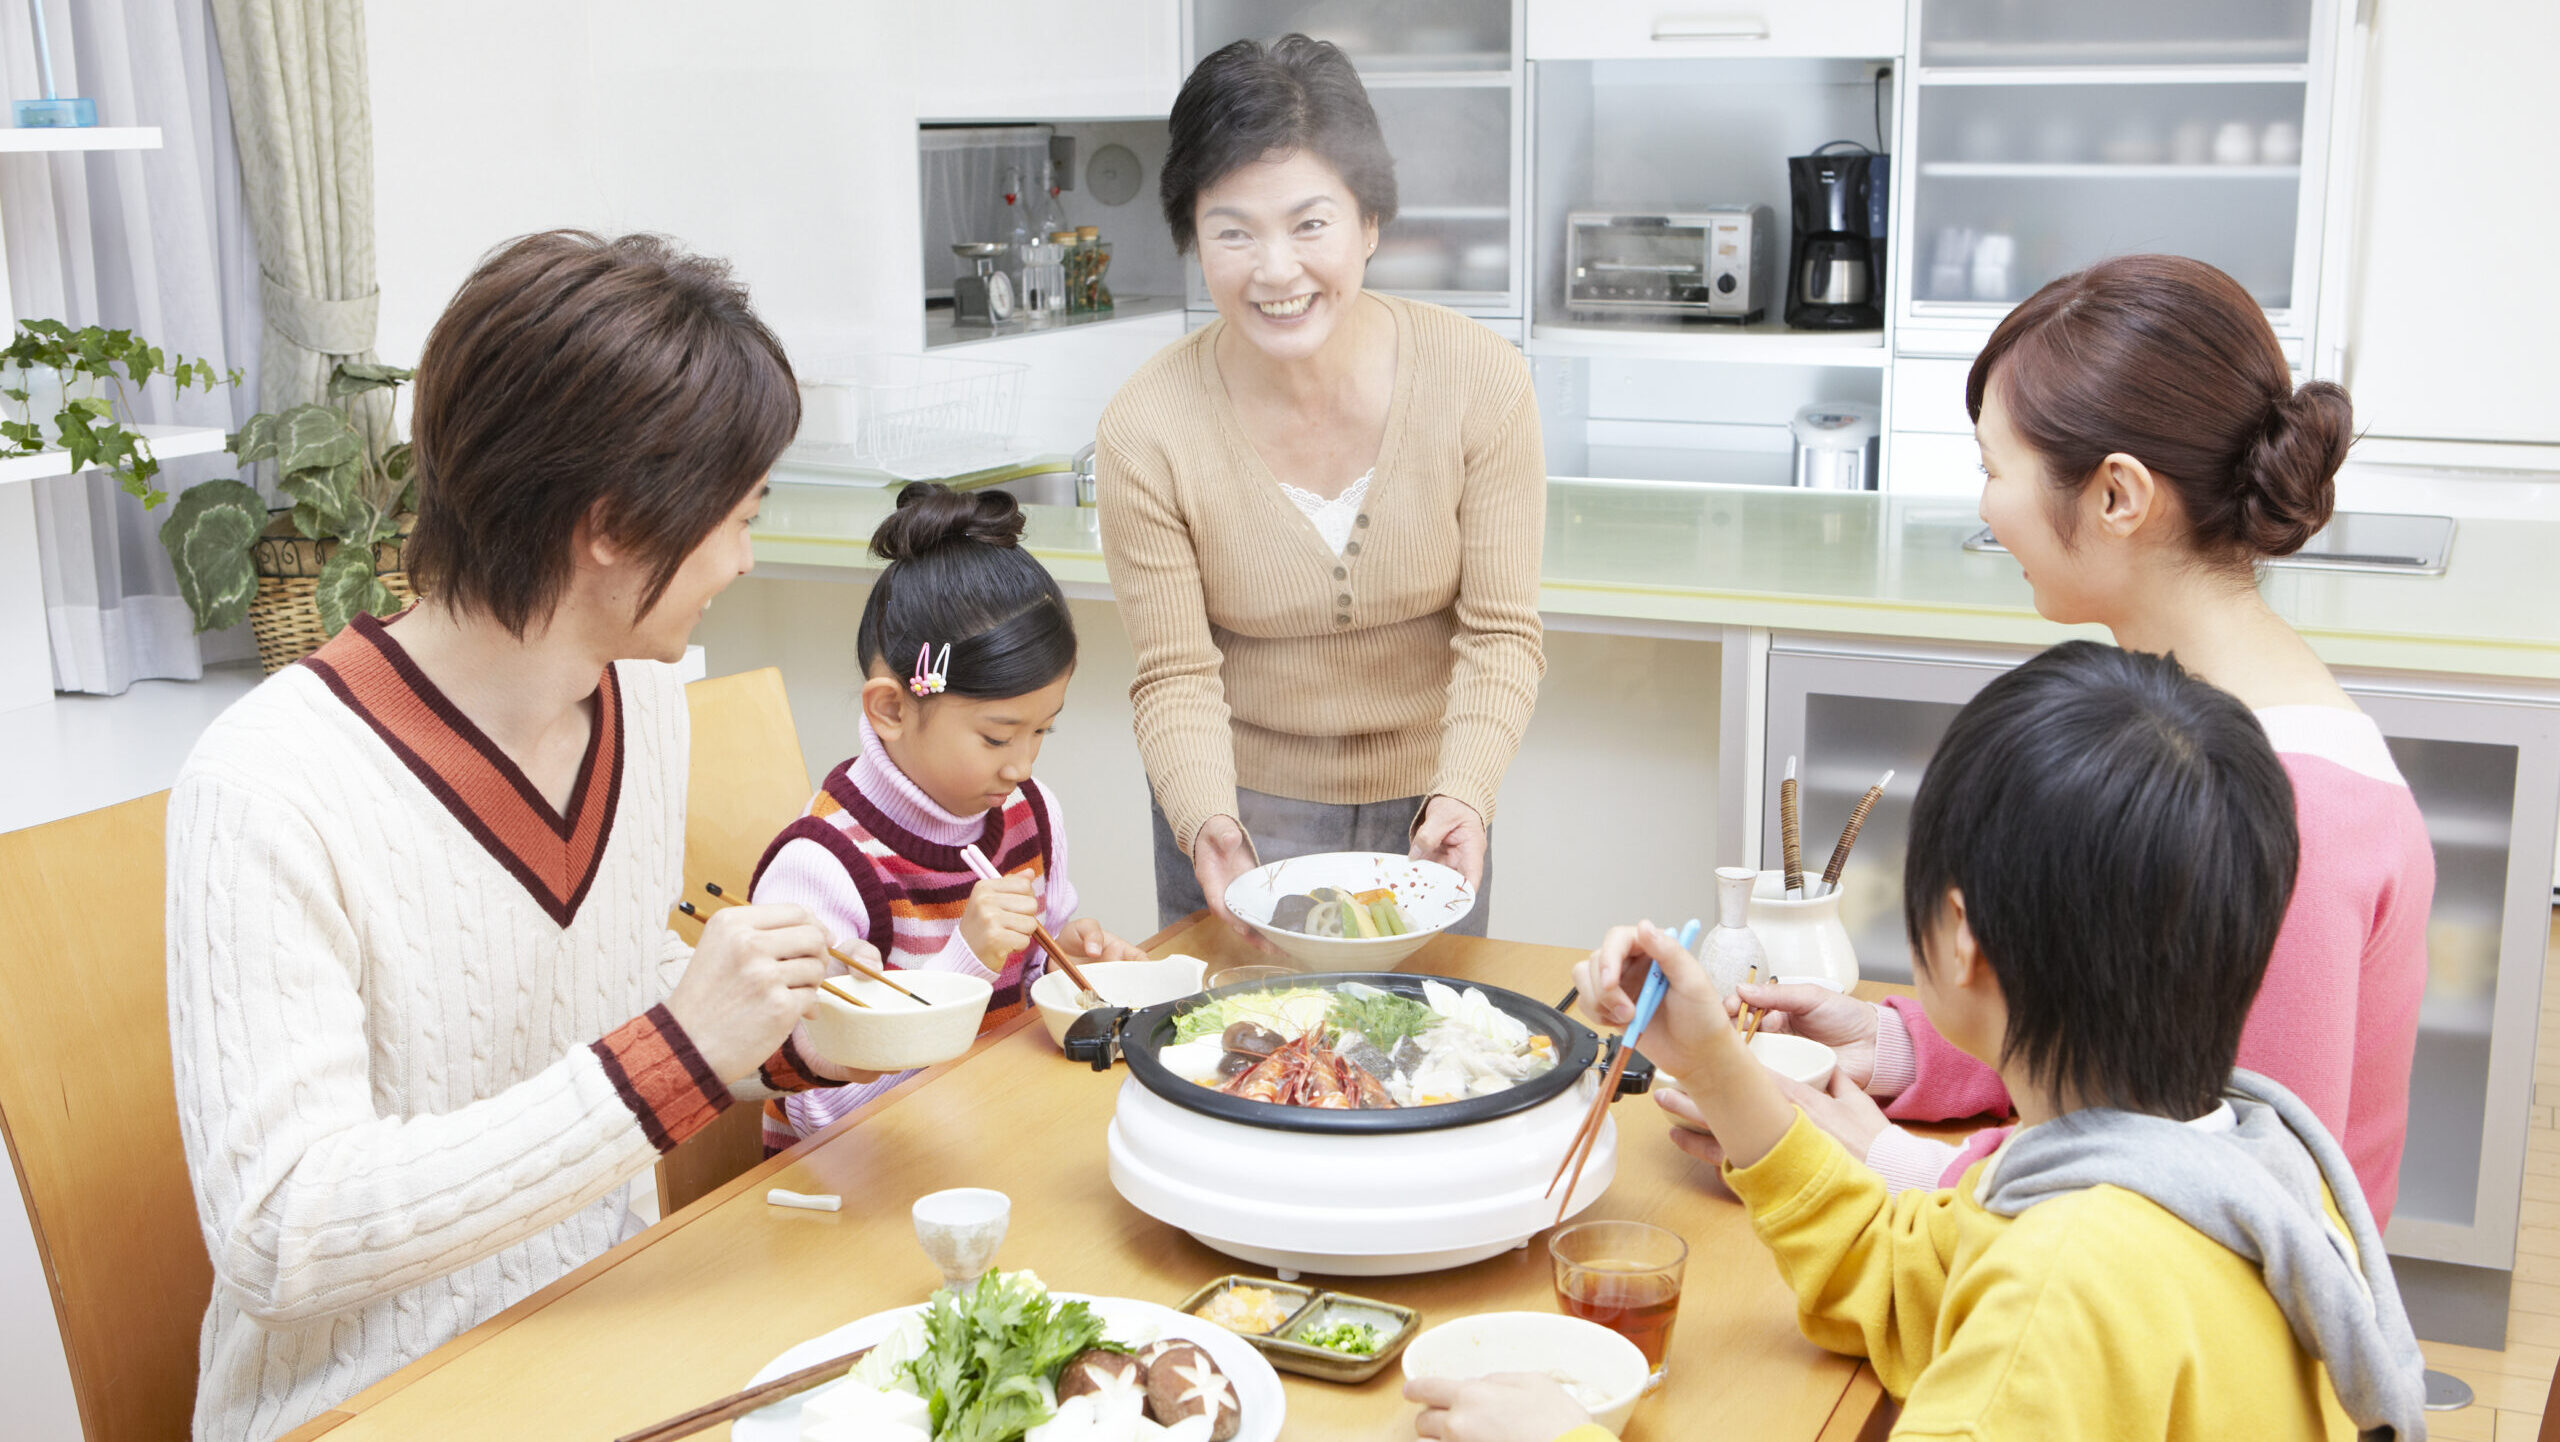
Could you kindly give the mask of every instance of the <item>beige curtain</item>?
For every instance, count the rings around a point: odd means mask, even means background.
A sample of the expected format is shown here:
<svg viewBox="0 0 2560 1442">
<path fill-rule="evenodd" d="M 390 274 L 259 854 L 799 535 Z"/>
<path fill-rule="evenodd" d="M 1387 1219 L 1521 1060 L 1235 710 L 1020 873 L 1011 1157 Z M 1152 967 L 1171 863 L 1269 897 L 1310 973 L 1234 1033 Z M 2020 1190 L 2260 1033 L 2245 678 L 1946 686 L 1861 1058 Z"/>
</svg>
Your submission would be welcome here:
<svg viewBox="0 0 2560 1442">
<path fill-rule="evenodd" d="M 212 0 L 247 201 L 261 264 L 265 324 L 259 377 L 260 409 L 271 412 L 323 399 L 330 370 L 341 361 L 373 359 L 378 298 L 375 252 L 371 133 L 363 0 Z M 391 419 L 377 392 L 368 420 L 387 444 Z"/>
</svg>

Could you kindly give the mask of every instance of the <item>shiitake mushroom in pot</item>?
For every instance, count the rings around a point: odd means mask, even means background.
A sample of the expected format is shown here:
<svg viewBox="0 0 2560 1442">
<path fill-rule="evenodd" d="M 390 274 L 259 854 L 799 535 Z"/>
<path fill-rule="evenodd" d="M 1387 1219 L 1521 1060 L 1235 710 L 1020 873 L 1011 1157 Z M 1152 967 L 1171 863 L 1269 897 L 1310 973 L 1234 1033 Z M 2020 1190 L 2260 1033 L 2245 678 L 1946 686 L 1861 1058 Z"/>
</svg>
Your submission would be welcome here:
<svg viewBox="0 0 2560 1442">
<path fill-rule="evenodd" d="M 1250 1021 L 1238 1021 L 1227 1027 L 1221 1036 L 1222 1044 L 1228 1053 L 1243 1053 L 1258 1059 L 1268 1056 L 1286 1044 L 1287 1039 L 1266 1027 Z"/>
</svg>

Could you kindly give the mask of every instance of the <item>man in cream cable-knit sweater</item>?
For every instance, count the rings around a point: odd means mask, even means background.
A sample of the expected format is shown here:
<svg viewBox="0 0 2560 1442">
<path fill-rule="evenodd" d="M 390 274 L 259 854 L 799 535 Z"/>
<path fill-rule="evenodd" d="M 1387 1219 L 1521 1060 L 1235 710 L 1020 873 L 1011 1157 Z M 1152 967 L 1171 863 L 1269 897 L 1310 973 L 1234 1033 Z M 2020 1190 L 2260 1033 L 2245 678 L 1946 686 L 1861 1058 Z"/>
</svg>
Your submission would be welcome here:
<svg viewBox="0 0 2560 1442">
<path fill-rule="evenodd" d="M 650 240 L 553 233 L 520 241 L 483 262 L 435 326 L 420 366 L 414 422 L 420 513 L 408 563 L 427 601 L 393 624 L 363 618 L 226 712 L 189 757 L 168 807 L 170 1013 L 180 1122 L 217 1285 L 204 1323 L 195 1437 L 264 1440 L 290 1429 L 631 1236 L 655 1217 L 649 1164 L 734 1100 L 846 1080 L 809 1062 L 792 1037 L 825 966 L 826 935 L 797 907 L 738 907 L 717 915 L 691 950 L 666 925 L 680 886 L 688 738 L 685 702 L 670 668 L 711 596 L 752 566 L 747 533 L 769 466 L 798 426 L 797 389 L 781 351 L 722 267 Z"/>
</svg>

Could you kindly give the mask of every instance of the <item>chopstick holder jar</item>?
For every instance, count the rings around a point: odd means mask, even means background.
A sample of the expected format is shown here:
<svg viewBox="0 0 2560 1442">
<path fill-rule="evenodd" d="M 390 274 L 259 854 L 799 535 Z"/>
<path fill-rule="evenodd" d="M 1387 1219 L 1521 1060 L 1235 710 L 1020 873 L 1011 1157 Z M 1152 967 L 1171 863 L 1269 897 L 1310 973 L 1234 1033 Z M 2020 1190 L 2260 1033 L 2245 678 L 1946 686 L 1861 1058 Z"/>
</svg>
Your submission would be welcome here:
<svg viewBox="0 0 2560 1442">
<path fill-rule="evenodd" d="M 1759 875 L 1746 867 L 1717 868 L 1717 925 L 1704 936 L 1697 955 L 1721 996 L 1730 1001 L 1740 983 L 1755 974 L 1769 976 L 1766 949 L 1749 922 L 1750 901 Z"/>
<path fill-rule="evenodd" d="M 1767 957 L 1763 973 L 1781 983 L 1808 982 L 1845 992 L 1860 980 L 1860 969 L 1853 945 L 1841 916 L 1841 892 L 1835 891 L 1820 897 L 1787 894 L 1783 870 L 1759 871 L 1748 895 L 1748 927 Z M 1727 872 L 1718 870 L 1720 888 Z"/>
</svg>

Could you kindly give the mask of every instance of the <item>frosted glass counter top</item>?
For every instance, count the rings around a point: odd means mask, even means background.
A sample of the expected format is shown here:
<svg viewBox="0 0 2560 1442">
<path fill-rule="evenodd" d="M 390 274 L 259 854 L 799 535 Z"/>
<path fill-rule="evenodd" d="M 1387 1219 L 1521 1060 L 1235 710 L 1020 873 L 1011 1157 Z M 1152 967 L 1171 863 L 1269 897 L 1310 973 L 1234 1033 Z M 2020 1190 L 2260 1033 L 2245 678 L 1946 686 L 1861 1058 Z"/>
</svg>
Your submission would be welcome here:
<svg viewBox="0 0 2560 1442">
<path fill-rule="evenodd" d="M 2042 645 L 2096 629 L 2060 627 L 2039 617 L 2013 558 L 1963 551 L 1961 542 L 1980 525 L 1971 500 L 1801 491 L 1788 488 L 1558 479 L 1549 483 L 1541 609 L 1554 616 L 1628 621 L 1643 629 L 1665 623 L 1992 644 Z M 2457 526 L 2447 573 L 2439 577 L 2274 569 L 2261 583 L 2272 602 L 2332 665 L 2560 681 L 2560 523 L 2464 520 Z M 763 509 L 755 552 L 763 564 L 868 570 L 867 537 L 893 505 L 883 489 L 792 482 L 784 466 Z M 1063 583 L 1108 586 L 1094 510 L 1028 506 L 1027 546 Z"/>
</svg>

